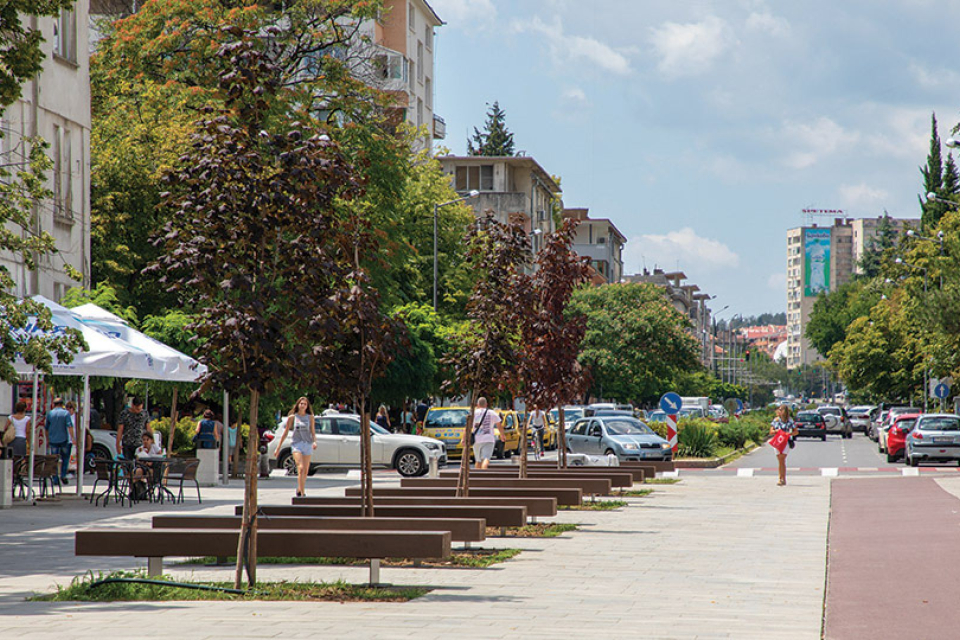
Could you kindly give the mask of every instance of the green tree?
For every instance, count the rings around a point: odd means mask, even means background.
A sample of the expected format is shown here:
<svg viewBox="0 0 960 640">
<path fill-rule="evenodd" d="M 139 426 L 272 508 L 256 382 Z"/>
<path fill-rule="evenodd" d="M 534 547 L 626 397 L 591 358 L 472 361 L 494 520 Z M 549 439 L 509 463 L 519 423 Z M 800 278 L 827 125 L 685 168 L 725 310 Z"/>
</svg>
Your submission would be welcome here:
<svg viewBox="0 0 960 640">
<path fill-rule="evenodd" d="M 699 367 L 700 345 L 692 334 L 689 319 L 670 305 L 661 288 L 648 284 L 625 283 L 583 288 L 574 295 L 571 311 L 587 316 L 587 329 L 578 360 L 590 371 L 592 378 L 590 393 L 596 397 L 653 402 L 662 391 L 674 387 L 681 375 L 696 371 Z"/>
<path fill-rule="evenodd" d="M 40 73 L 44 58 L 40 45 L 44 40 L 40 30 L 24 24 L 25 20 L 30 16 L 47 17 L 57 17 L 61 11 L 72 9 L 75 0 L 7 0 L 0 5 L 0 24 L 2 28 L 0 35 L 0 112 L 21 97 L 23 83 Z"/>
<path fill-rule="evenodd" d="M 814 303 L 806 329 L 806 336 L 817 351 L 823 355 L 829 354 L 835 344 L 843 341 L 848 334 L 848 328 L 855 319 L 868 315 L 873 306 L 880 300 L 881 293 L 872 281 L 855 280 L 846 283 L 835 290 L 819 296 Z"/>
<path fill-rule="evenodd" d="M 878 223 L 876 236 L 871 239 L 860 259 L 859 266 L 862 278 L 876 278 L 881 274 L 884 261 L 889 262 L 888 258 L 893 248 L 897 245 L 899 238 L 899 233 L 891 221 L 888 213 L 884 210 L 884 215 Z"/>
<path fill-rule="evenodd" d="M 505 111 L 500 108 L 498 101 L 495 101 L 488 111 L 483 133 L 475 127 L 473 136 L 468 142 L 468 154 L 475 156 L 513 156 L 515 152 L 514 147 L 513 133 L 509 132 L 505 123 Z"/>
<path fill-rule="evenodd" d="M 942 157 L 941 143 L 938 132 L 936 116 L 933 112 L 931 120 L 931 140 L 926 165 L 920 168 L 923 179 L 923 193 L 920 197 L 921 211 L 922 209 L 921 224 L 925 232 L 935 229 L 938 222 L 945 212 L 949 209 L 949 205 L 927 198 L 927 194 L 933 193 L 941 197 L 944 178 L 944 169 Z"/>
</svg>

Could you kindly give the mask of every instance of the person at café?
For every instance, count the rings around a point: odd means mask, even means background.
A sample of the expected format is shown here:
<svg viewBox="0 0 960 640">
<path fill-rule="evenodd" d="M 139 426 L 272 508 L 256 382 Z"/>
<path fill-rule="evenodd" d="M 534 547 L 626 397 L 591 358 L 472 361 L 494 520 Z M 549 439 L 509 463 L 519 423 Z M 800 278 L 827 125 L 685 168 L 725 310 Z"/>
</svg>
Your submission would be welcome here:
<svg viewBox="0 0 960 640">
<path fill-rule="evenodd" d="M 148 422 L 148 416 L 144 409 L 143 402 L 137 396 L 131 399 L 131 406 L 122 411 L 118 420 L 116 442 L 116 449 L 125 459 L 130 460 L 134 459 L 136 451 L 141 444 L 143 433 L 149 433 L 152 439 L 153 435 Z"/>
<path fill-rule="evenodd" d="M 58 455 L 61 461 L 60 478 L 60 483 L 67 484 L 67 475 L 72 448 L 72 442 L 75 438 L 73 434 L 74 425 L 71 416 L 63 406 L 63 399 L 57 396 L 53 402 L 53 408 L 46 414 L 43 426 L 47 434 L 48 450 L 51 455 Z"/>
</svg>

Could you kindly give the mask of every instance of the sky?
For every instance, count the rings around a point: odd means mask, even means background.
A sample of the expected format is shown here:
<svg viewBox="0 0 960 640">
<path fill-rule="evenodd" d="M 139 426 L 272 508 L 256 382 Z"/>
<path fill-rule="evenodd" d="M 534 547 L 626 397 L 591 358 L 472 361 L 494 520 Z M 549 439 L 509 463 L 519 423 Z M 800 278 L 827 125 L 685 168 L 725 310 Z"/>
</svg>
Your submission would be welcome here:
<svg viewBox="0 0 960 640">
<path fill-rule="evenodd" d="M 714 296 L 713 311 L 729 306 L 723 317 L 785 311 L 786 229 L 804 224 L 803 209 L 842 209 L 848 217 L 919 217 L 920 171 L 929 149 L 931 114 L 935 111 L 945 141 L 960 117 L 960 0 L 805 0 L 798 2 L 751 0 L 428 0 L 444 22 L 436 37 L 435 109 L 447 124 L 447 139 L 436 143 L 464 155 L 469 134 L 483 124 L 489 104 L 499 100 L 518 150 L 534 158 L 550 173 L 561 177 L 565 207 L 589 207 L 591 217 L 611 219 L 625 236 L 624 269 L 627 275 L 648 268 L 680 269 L 703 291 Z"/>
</svg>

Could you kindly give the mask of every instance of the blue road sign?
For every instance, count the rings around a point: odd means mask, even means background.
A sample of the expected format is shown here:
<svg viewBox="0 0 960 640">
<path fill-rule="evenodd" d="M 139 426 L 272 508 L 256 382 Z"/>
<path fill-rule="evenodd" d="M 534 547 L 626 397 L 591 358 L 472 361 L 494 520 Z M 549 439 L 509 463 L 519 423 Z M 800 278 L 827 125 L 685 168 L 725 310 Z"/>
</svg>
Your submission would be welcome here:
<svg viewBox="0 0 960 640">
<path fill-rule="evenodd" d="M 676 392 L 668 392 L 661 397 L 659 405 L 661 410 L 670 415 L 677 415 L 682 405 L 681 397 Z"/>
<path fill-rule="evenodd" d="M 935 386 L 933 394 L 935 398 L 940 399 L 944 399 L 948 397 L 950 389 L 948 385 L 941 382 Z"/>
<path fill-rule="evenodd" d="M 736 399 L 737 411 L 736 413 L 741 414 L 743 413 L 744 409 L 744 405 L 741 399 Z"/>
</svg>

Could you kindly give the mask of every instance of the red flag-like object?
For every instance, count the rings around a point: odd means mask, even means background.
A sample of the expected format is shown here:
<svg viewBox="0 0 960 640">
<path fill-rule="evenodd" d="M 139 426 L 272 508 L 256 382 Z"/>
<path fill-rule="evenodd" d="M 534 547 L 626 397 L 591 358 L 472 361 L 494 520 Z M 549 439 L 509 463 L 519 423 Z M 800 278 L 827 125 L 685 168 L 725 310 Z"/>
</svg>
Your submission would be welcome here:
<svg viewBox="0 0 960 640">
<path fill-rule="evenodd" d="M 774 436 L 770 439 L 769 444 L 775 448 L 778 453 L 783 453 L 789 442 L 789 436 L 788 432 L 781 430 L 777 430 Z"/>
</svg>

